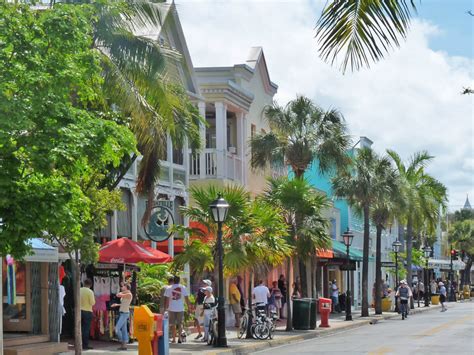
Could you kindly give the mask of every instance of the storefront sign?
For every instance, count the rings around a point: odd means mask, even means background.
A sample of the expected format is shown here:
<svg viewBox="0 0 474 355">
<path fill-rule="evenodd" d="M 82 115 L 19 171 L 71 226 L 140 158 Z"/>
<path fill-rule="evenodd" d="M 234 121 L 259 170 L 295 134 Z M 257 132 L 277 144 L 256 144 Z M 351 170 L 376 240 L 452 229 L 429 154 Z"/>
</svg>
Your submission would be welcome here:
<svg viewBox="0 0 474 355">
<path fill-rule="evenodd" d="M 169 232 L 170 227 L 174 224 L 174 205 L 173 201 L 163 200 L 158 200 L 153 208 L 151 212 L 150 220 L 148 224 L 144 229 L 146 234 L 149 239 L 156 242 L 160 242 L 165 241 L 171 237 L 172 233 Z"/>
<path fill-rule="evenodd" d="M 395 262 L 391 262 L 392 261 L 388 262 L 381 262 L 381 266 L 384 267 L 388 268 L 389 267 L 393 267 L 394 269 L 395 265 L 396 267 Z"/>
</svg>

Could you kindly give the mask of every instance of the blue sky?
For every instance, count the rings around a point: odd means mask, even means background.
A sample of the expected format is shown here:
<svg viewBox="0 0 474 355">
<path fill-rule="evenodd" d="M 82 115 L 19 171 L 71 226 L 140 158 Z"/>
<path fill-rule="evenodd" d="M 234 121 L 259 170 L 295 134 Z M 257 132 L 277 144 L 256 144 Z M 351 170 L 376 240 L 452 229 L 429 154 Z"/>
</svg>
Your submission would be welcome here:
<svg viewBox="0 0 474 355">
<path fill-rule="evenodd" d="M 474 5 L 472 0 L 422 0 L 421 4 L 417 5 L 418 12 L 417 17 L 428 20 L 433 23 L 439 26 L 441 33 L 430 41 L 430 47 L 434 50 L 440 50 L 447 51 L 450 55 L 457 56 L 473 57 L 473 50 L 474 46 L 473 39 L 473 34 L 474 18 L 467 13 L 468 9 L 474 11 Z"/>
<path fill-rule="evenodd" d="M 306 95 L 323 108 L 338 108 L 343 114 L 355 143 L 360 135 L 374 140 L 374 149 L 382 154 L 388 149 L 396 150 L 405 161 L 414 153 L 425 149 L 436 157 L 428 168 L 429 172 L 448 187 L 450 210 L 456 210 L 463 206 L 467 192 L 474 202 L 474 96 L 460 95 L 464 86 L 474 87 L 473 32 L 474 18 L 466 13 L 473 5 L 470 0 L 415 0 L 419 14 L 413 19 L 406 41 L 401 41 L 401 46 L 391 51 L 384 59 L 368 68 L 344 75 L 335 67 L 323 62 L 318 56 L 314 27 L 326 0 L 175 0 L 194 66 L 227 66 L 245 62 L 250 46 L 262 46 L 271 78 L 279 87 L 275 99 L 283 105 L 298 94 Z"/>
</svg>

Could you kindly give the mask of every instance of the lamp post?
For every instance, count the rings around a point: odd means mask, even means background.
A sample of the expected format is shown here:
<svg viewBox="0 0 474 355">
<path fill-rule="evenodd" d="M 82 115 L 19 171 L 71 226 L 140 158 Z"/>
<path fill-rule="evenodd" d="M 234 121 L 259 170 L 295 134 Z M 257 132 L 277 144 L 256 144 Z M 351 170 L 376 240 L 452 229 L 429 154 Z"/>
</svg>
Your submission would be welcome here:
<svg viewBox="0 0 474 355">
<path fill-rule="evenodd" d="M 449 302 L 453 302 L 454 300 L 453 287 L 452 288 L 453 280 L 453 259 L 455 258 L 456 252 L 453 248 L 452 244 L 451 243 L 450 250 L 450 266 L 449 277 L 448 296 L 448 300 Z"/>
<path fill-rule="evenodd" d="M 424 283 L 425 281 L 424 296 L 424 305 L 425 307 L 429 307 L 430 297 L 430 293 L 429 276 L 428 261 L 431 254 L 432 248 L 428 245 L 426 245 L 423 249 L 425 258 L 426 260 L 426 265 L 424 273 L 425 274 L 425 278 Z"/>
<path fill-rule="evenodd" d="M 212 219 L 218 224 L 217 237 L 218 268 L 218 305 L 217 309 L 218 313 L 218 332 L 215 347 L 227 347 L 227 343 L 225 325 L 225 316 L 224 293 L 223 263 L 222 229 L 222 225 L 225 221 L 230 207 L 226 200 L 219 194 L 217 199 L 212 202 L 209 207 L 210 208 Z"/>
<path fill-rule="evenodd" d="M 400 241 L 397 239 L 396 241 L 392 243 L 392 249 L 395 255 L 395 293 L 398 289 L 399 282 L 398 279 L 398 254 L 400 250 L 401 245 L 402 245 Z M 395 310 L 398 314 L 399 311 L 397 299 L 397 297 L 395 297 Z"/>
<path fill-rule="evenodd" d="M 342 236 L 343 238 L 344 243 L 346 247 L 347 259 L 347 287 L 346 291 L 345 310 L 346 316 L 345 320 L 348 321 L 352 321 L 351 308 L 350 284 L 350 278 L 349 257 L 349 249 L 352 243 L 352 242 L 354 235 L 350 232 L 348 228 L 346 232 L 344 232 Z"/>
</svg>

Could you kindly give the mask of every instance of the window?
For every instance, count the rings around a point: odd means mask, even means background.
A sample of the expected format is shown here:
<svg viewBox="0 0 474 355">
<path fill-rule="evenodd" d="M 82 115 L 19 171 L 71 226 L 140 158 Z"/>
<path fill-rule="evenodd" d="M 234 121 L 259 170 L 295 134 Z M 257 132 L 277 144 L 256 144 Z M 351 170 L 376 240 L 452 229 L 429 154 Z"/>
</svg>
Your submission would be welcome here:
<svg viewBox="0 0 474 355">
<path fill-rule="evenodd" d="M 251 138 L 253 139 L 255 137 L 256 133 L 256 125 L 252 124 L 251 125 Z"/>
</svg>

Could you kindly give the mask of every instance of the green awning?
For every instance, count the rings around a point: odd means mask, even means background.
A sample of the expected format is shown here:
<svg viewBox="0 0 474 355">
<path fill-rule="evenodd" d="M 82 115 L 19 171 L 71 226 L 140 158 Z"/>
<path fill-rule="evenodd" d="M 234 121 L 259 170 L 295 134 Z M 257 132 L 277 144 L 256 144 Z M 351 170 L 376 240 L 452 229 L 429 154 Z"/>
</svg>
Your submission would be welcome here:
<svg viewBox="0 0 474 355">
<path fill-rule="evenodd" d="M 346 258 L 347 253 L 346 252 L 346 246 L 341 242 L 334 240 L 332 242 L 333 246 L 333 250 L 337 257 Z M 363 252 L 359 250 L 352 248 L 350 248 L 349 253 L 349 259 L 355 261 L 362 261 L 363 259 Z M 369 256 L 369 260 L 374 260 L 374 258 Z"/>
</svg>

